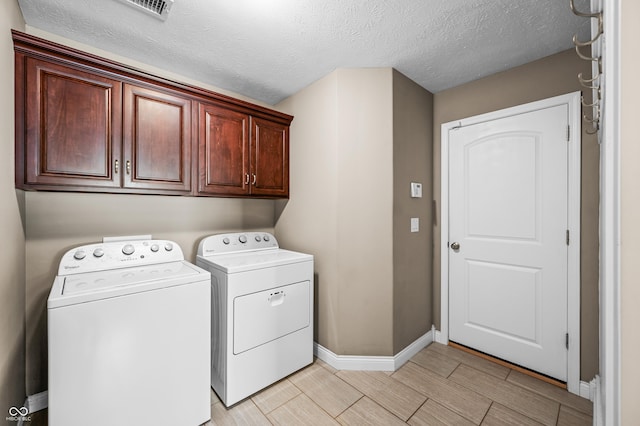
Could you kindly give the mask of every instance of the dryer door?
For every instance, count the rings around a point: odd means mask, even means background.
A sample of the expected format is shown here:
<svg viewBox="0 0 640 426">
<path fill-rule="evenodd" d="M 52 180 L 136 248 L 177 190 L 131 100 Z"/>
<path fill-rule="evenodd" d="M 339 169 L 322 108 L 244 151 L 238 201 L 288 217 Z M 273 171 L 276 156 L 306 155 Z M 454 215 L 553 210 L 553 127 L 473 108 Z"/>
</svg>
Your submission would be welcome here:
<svg viewBox="0 0 640 426">
<path fill-rule="evenodd" d="M 310 302 L 311 294 L 311 288 L 310 281 L 304 281 L 297 283 L 278 287 L 263 291 L 237 297 L 234 300 L 234 330 L 233 353 L 236 355 L 309 326 L 311 322 Z"/>
</svg>

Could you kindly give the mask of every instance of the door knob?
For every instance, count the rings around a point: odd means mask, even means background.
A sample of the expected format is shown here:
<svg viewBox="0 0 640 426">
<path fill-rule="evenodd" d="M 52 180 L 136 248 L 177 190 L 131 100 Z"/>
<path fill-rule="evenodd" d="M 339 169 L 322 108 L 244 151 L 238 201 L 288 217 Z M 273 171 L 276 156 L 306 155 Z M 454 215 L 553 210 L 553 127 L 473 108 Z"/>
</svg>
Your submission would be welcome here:
<svg viewBox="0 0 640 426">
<path fill-rule="evenodd" d="M 451 248 L 456 251 L 460 249 L 460 244 L 457 242 L 455 242 L 451 244 Z"/>
</svg>

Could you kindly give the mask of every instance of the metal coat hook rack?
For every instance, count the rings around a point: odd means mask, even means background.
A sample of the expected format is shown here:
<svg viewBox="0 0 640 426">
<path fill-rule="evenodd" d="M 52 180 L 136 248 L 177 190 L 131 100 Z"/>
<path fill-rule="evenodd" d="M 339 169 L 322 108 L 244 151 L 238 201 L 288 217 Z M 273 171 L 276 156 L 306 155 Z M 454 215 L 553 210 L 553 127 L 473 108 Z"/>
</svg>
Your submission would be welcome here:
<svg viewBox="0 0 640 426">
<path fill-rule="evenodd" d="M 601 49 L 601 38 L 603 34 L 603 16 L 602 11 L 598 12 L 581 12 L 575 8 L 574 0 L 569 0 L 571 11 L 577 16 L 597 20 L 597 26 L 594 37 L 587 41 L 580 41 L 575 34 L 572 39 L 577 55 L 582 59 L 592 62 L 592 78 L 585 78 L 582 73 L 578 73 L 578 80 L 583 87 L 592 91 L 592 103 L 586 103 L 583 95 L 582 98 L 582 105 L 586 108 L 591 108 L 592 112 L 590 117 L 585 113 L 582 118 L 587 122 L 591 124 L 591 130 L 587 130 L 587 134 L 596 134 L 600 128 L 602 89 L 602 58 L 600 53 Z M 585 55 L 581 49 L 590 48 L 591 51 L 589 55 Z"/>
</svg>

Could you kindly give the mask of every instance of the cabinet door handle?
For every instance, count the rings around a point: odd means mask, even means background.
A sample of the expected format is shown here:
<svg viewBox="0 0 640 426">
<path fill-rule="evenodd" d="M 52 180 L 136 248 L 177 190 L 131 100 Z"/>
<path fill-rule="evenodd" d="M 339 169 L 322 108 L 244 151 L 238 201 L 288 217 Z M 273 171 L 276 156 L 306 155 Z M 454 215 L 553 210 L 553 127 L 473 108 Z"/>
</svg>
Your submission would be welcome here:
<svg viewBox="0 0 640 426">
<path fill-rule="evenodd" d="M 244 175 L 246 176 L 245 183 L 245 185 L 248 185 L 249 184 L 250 176 L 248 173 Z"/>
<path fill-rule="evenodd" d="M 256 174 L 252 174 L 253 177 L 252 184 L 253 185 L 255 186 L 256 182 L 257 179 Z"/>
<path fill-rule="evenodd" d="M 115 174 L 118 174 L 119 172 L 119 160 L 117 159 L 116 158 L 114 166 L 114 170 Z"/>
<path fill-rule="evenodd" d="M 129 174 L 131 173 L 131 163 L 128 159 L 126 162 L 126 173 Z"/>
</svg>

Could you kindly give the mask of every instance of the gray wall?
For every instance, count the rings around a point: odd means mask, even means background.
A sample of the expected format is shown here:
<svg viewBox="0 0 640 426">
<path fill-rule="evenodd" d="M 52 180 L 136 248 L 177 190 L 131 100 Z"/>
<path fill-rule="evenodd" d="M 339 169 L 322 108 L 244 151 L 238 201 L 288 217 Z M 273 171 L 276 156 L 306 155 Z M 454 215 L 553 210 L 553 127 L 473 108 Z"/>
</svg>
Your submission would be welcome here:
<svg viewBox="0 0 640 426">
<path fill-rule="evenodd" d="M 14 189 L 14 71 L 13 48 L 10 29 L 24 30 L 24 22 L 16 0 L 5 0 L 0 2 L 0 191 L 0 228 L 2 232 L 3 246 L 0 258 L 0 418 L 5 417 L 11 406 L 21 407 L 25 399 L 25 350 L 24 346 L 25 330 L 25 244 L 23 220 L 21 210 L 24 202 L 23 193 Z"/>
<path fill-rule="evenodd" d="M 394 177 L 393 200 L 393 345 L 396 354 L 428 331 L 433 323 L 432 310 L 432 243 L 433 239 L 432 184 L 432 172 L 433 95 L 399 72 L 393 71 L 393 173 Z M 423 184 L 423 198 L 410 198 L 410 182 L 418 182 Z M 418 217 L 420 222 L 420 232 L 410 233 L 410 221 L 411 217 Z"/>
<path fill-rule="evenodd" d="M 580 72 L 590 76 L 590 63 L 579 59 L 573 50 L 568 50 L 516 68 L 438 93 L 434 97 L 434 180 L 434 198 L 440 211 L 440 160 L 441 124 L 451 121 L 579 90 L 581 87 L 576 76 Z M 599 148 L 596 138 L 582 131 L 582 144 L 581 281 L 581 380 L 590 381 L 598 371 L 598 255 L 599 163 Z M 440 325 L 440 246 L 436 243 L 434 251 L 434 299 L 434 319 L 437 329 Z M 437 217 L 434 233 L 435 241 L 440 241 L 440 221 Z"/>
</svg>

